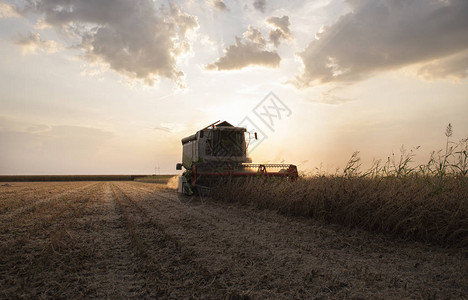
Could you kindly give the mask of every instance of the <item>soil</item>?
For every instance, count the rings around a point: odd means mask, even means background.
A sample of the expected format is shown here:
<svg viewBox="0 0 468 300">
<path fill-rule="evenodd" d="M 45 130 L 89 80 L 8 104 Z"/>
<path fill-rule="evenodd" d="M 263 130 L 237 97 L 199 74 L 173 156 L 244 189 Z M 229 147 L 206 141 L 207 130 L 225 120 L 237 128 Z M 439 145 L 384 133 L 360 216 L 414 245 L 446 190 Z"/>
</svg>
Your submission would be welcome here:
<svg viewBox="0 0 468 300">
<path fill-rule="evenodd" d="M 441 247 L 400 240 L 364 231 L 326 224 L 304 218 L 289 218 L 267 210 L 260 210 L 236 204 L 217 203 L 208 198 L 184 197 L 164 185 L 138 182 L 44 182 L 0 184 L 0 298 L 86 298 L 93 297 L 117 299 L 127 298 L 202 299 L 323 299 L 327 298 L 382 299 L 421 298 L 426 299 L 465 298 L 468 293 L 468 262 L 466 249 Z"/>
</svg>

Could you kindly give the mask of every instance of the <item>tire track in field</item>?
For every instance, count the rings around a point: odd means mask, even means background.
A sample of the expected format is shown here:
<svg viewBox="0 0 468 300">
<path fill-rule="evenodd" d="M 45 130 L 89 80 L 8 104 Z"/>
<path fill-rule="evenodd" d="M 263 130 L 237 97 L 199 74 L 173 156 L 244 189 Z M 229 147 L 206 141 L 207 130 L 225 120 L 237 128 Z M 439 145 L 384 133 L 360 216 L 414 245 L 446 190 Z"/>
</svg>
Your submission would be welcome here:
<svg viewBox="0 0 468 300">
<path fill-rule="evenodd" d="M 220 215 L 209 213 L 203 210 L 211 208 L 207 206 L 201 207 L 189 206 L 183 204 L 170 192 L 155 190 L 150 191 L 139 186 L 135 187 L 130 184 L 122 183 L 134 193 L 133 197 L 139 197 L 142 205 L 146 203 L 146 208 L 156 218 L 167 227 L 170 234 L 180 240 L 182 244 L 186 244 L 188 248 L 198 256 L 199 263 L 210 269 L 212 274 L 216 274 L 219 282 L 228 284 L 225 293 L 234 297 L 241 297 L 245 296 L 263 281 L 260 294 L 256 294 L 256 298 L 274 298 L 279 297 L 279 293 L 271 292 L 278 286 L 273 282 L 281 280 L 281 274 L 273 274 L 267 265 L 275 258 L 271 255 L 262 253 L 261 249 L 249 241 L 246 243 L 245 236 L 238 239 L 232 235 L 233 230 L 237 230 L 240 224 L 235 216 L 235 212 L 226 218 L 222 218 L 225 211 Z M 145 190 L 145 196 L 137 195 Z M 226 222 L 230 222 L 231 229 L 226 226 Z M 261 266 L 260 272 L 254 271 Z M 152 199 L 153 205 L 147 205 Z M 251 230 L 246 234 L 254 234 Z M 145 201 L 150 196 L 151 200 Z"/>
<path fill-rule="evenodd" d="M 136 232 L 129 227 L 131 221 L 122 201 L 115 191 L 111 183 L 107 182 L 102 187 L 100 200 L 93 205 L 87 215 L 83 216 L 80 226 L 77 230 L 78 234 L 87 235 L 92 240 L 93 254 L 91 258 L 83 262 L 85 270 L 77 276 L 87 279 L 84 284 L 92 297 L 111 299 L 145 298 L 148 293 L 140 259 L 135 253 L 132 243 L 132 237 Z"/>
<path fill-rule="evenodd" d="M 255 287 L 255 282 L 258 278 L 247 276 L 248 269 L 244 268 L 237 273 L 233 271 L 247 264 L 250 269 L 256 267 L 253 261 L 258 260 L 268 261 L 270 257 L 258 259 L 246 257 L 243 251 L 245 245 L 235 240 L 225 228 L 218 228 L 223 226 L 218 216 L 212 218 L 193 214 L 198 208 L 182 204 L 176 197 L 174 193 L 154 189 L 150 190 L 127 183 L 118 183 L 133 192 L 132 197 L 140 198 L 139 202 L 159 224 L 164 224 L 165 230 L 173 239 L 177 239 L 179 244 L 193 253 L 196 258 L 198 264 L 203 266 L 209 273 L 214 274 L 219 285 L 223 286 L 224 294 L 231 298 L 244 297 L 250 289 Z M 277 296 L 266 289 L 260 298 Z M 172 197 L 162 196 L 161 192 Z M 145 196 L 141 195 L 141 191 L 145 191 Z M 269 289 L 275 289 L 274 284 Z M 146 202 L 148 196 L 152 198 Z M 175 214 L 180 217 L 174 219 Z M 230 256 L 230 252 L 236 255 Z M 249 260 L 246 264 L 244 260 Z"/>
<path fill-rule="evenodd" d="M 244 291 L 250 291 L 252 296 L 260 298 L 337 297 L 417 298 L 438 297 L 462 297 L 468 290 L 468 286 L 465 280 L 468 268 L 467 262 L 462 253 L 416 243 L 408 243 L 389 240 L 382 236 L 332 225 L 326 225 L 303 218 L 288 218 L 269 211 L 207 201 L 198 205 L 187 205 L 180 202 L 175 194 L 162 190 L 146 188 L 128 183 L 121 183 L 127 187 L 131 196 L 140 199 L 165 226 L 170 234 L 174 235 L 200 255 L 200 259 L 211 270 L 221 270 L 220 281 L 228 281 L 235 287 Z"/>
<path fill-rule="evenodd" d="M 226 288 L 218 282 L 216 275 L 209 272 L 204 265 L 199 263 L 196 253 L 184 246 L 177 237 L 167 232 L 164 224 L 158 221 L 147 208 L 143 206 L 126 193 L 118 184 L 113 184 L 114 193 L 124 216 L 126 225 L 132 236 L 132 243 L 138 256 L 142 258 L 152 296 L 167 298 L 197 298 L 202 297 L 219 298 L 225 295 Z"/>
</svg>

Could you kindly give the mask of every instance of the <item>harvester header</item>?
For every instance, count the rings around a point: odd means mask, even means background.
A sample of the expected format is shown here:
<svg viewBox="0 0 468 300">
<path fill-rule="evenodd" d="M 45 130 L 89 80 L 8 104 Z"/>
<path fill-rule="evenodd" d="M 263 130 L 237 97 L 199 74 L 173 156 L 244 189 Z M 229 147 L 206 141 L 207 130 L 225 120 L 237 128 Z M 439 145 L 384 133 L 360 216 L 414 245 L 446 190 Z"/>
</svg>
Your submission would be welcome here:
<svg viewBox="0 0 468 300">
<path fill-rule="evenodd" d="M 181 140 L 183 148 L 182 159 L 182 163 L 178 163 L 176 167 L 177 170 L 185 169 L 184 173 L 179 177 L 178 191 L 190 195 L 194 193 L 209 190 L 210 187 L 225 179 L 259 176 L 281 177 L 295 180 L 298 176 L 296 165 L 286 164 L 251 164 L 252 160 L 247 155 L 248 146 L 252 138 L 257 138 L 256 133 L 251 134 L 243 127 L 236 127 L 226 121 L 222 122 L 218 121 Z"/>
</svg>

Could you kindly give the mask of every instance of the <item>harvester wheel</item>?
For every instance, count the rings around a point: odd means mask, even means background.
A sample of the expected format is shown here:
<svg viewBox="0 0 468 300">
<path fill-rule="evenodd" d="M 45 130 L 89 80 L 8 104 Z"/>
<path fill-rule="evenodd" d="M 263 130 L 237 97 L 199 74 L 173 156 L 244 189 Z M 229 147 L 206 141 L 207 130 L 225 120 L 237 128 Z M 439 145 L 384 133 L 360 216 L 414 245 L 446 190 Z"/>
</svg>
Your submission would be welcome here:
<svg viewBox="0 0 468 300">
<path fill-rule="evenodd" d="M 183 194 L 188 195 L 189 195 L 189 196 L 193 194 L 193 192 L 191 188 L 187 182 L 184 182 L 182 186 L 182 188 Z"/>
</svg>

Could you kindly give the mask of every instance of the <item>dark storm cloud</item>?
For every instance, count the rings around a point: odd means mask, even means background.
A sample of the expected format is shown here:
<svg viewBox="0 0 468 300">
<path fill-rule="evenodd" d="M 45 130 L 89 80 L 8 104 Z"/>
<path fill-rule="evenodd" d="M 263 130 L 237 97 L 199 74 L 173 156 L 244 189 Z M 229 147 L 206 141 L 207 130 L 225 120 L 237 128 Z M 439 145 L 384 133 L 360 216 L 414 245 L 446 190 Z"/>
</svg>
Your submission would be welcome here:
<svg viewBox="0 0 468 300">
<path fill-rule="evenodd" d="M 77 46 L 85 51 L 85 57 L 91 61 L 107 63 L 114 70 L 133 78 L 143 79 L 146 83 L 151 84 L 160 76 L 172 79 L 181 84 L 182 72 L 177 69 L 176 62 L 178 56 L 186 52 L 190 47 L 185 37 L 187 31 L 195 29 L 198 25 L 196 17 L 187 14 L 174 5 L 157 9 L 154 2 L 150 0 L 103 0 L 99 1 L 87 0 L 39 0 L 37 1 L 29 1 L 21 11 L 24 16 L 29 13 L 40 14 L 44 19 L 45 23 L 78 38 L 80 42 Z"/>
<path fill-rule="evenodd" d="M 335 24 L 325 28 L 322 32 L 317 34 L 318 38 L 312 41 L 303 52 L 299 54 L 304 64 L 304 69 L 302 74 L 295 79 L 296 86 L 310 86 L 313 82 L 356 81 L 367 77 L 376 72 L 393 69 L 417 63 L 428 64 L 420 69 L 420 73 L 427 77 L 445 77 L 451 74 L 461 77 L 466 77 L 468 38 L 468 0 L 416 0 L 412 1 L 398 0 L 348 0 L 353 12 L 341 17 Z"/>
<path fill-rule="evenodd" d="M 252 65 L 263 66 L 273 68 L 278 67 L 281 60 L 276 51 L 270 51 L 266 50 L 266 41 L 259 30 L 249 25 L 249 29 L 243 34 L 243 39 L 236 37 L 236 43 L 225 49 L 225 55 L 212 64 L 206 66 L 206 69 L 211 70 L 237 70 Z"/>
</svg>

